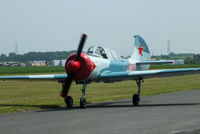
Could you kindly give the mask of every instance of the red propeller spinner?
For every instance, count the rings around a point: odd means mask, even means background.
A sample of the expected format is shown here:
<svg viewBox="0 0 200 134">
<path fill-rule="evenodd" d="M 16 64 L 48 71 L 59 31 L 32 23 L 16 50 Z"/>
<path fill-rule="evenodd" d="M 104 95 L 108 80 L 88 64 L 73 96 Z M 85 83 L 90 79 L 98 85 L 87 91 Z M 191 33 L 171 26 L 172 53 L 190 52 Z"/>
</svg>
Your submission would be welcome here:
<svg viewBox="0 0 200 134">
<path fill-rule="evenodd" d="M 66 70 L 66 73 L 69 74 L 70 72 L 74 72 L 74 74 L 73 79 L 77 81 L 86 79 L 95 68 L 96 67 L 94 63 L 91 60 L 87 54 L 83 53 L 80 54 L 80 57 L 78 61 L 75 61 L 76 56 L 77 54 L 75 53 L 71 55 L 70 55 L 66 62 L 65 66 Z"/>
</svg>

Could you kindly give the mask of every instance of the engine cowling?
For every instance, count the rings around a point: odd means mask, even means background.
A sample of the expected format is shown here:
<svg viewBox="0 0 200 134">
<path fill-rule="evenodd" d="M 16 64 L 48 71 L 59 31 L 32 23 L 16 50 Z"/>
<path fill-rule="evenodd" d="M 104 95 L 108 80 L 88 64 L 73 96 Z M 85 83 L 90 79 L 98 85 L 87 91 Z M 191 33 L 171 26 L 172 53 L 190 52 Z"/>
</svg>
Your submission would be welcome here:
<svg viewBox="0 0 200 134">
<path fill-rule="evenodd" d="M 87 54 L 83 53 L 80 54 L 80 58 L 76 61 L 75 62 L 76 53 L 75 53 L 71 55 L 70 55 L 65 64 L 66 73 L 69 74 L 67 73 L 73 72 L 74 74 L 73 79 L 77 81 L 86 79 L 95 68 L 96 66 L 92 60 L 91 60 Z"/>
</svg>

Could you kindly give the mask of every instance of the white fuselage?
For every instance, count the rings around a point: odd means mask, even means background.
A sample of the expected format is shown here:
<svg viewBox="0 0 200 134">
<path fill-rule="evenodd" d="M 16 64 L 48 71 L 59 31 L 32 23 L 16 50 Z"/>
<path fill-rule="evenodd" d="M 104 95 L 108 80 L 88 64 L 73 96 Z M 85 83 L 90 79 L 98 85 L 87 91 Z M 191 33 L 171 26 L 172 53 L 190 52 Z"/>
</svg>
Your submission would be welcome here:
<svg viewBox="0 0 200 134">
<path fill-rule="evenodd" d="M 92 81 L 99 81 L 98 76 L 104 74 L 102 73 L 117 72 L 125 72 L 129 73 L 133 71 L 149 70 L 147 69 L 149 69 L 149 65 L 142 65 L 138 66 L 136 65 L 136 61 L 135 61 L 132 59 L 128 59 L 114 60 L 106 59 L 99 57 L 89 56 L 89 58 L 93 61 L 96 66 L 96 67 L 87 79 L 87 80 Z"/>
</svg>

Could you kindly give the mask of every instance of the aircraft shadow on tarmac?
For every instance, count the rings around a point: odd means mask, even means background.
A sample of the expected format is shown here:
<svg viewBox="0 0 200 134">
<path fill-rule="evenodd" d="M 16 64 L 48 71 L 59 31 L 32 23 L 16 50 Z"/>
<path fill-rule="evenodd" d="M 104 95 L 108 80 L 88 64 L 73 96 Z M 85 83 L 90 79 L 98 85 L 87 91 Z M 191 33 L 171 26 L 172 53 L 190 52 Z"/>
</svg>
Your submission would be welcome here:
<svg viewBox="0 0 200 134">
<path fill-rule="evenodd" d="M 107 103 L 93 104 L 90 105 L 86 108 L 118 108 L 123 107 L 121 108 L 126 107 L 134 107 L 132 108 L 139 107 L 156 107 L 171 106 L 187 106 L 196 105 L 200 105 L 200 103 L 176 103 L 160 104 L 141 104 L 138 106 L 134 106 L 131 104 L 116 104 L 119 102 L 107 102 L 109 103 L 105 102 Z"/>
<path fill-rule="evenodd" d="M 164 107 L 181 106 L 187 106 L 200 105 L 200 103 L 174 103 L 158 104 L 141 104 L 138 106 L 134 106 L 129 102 L 131 101 L 116 101 L 112 102 L 107 102 L 92 104 L 88 104 L 87 109 L 98 108 L 132 108 L 149 107 Z M 61 107 L 58 105 L 22 105 L 12 104 L 0 104 L 0 107 L 33 107 L 41 109 L 35 112 L 43 112 L 52 111 L 56 111 L 71 110 L 80 109 L 79 106 L 74 106 L 73 108 L 69 108 Z"/>
<path fill-rule="evenodd" d="M 0 104 L 0 107 L 33 107 L 43 109 L 49 109 L 60 108 L 60 106 L 58 105 L 28 105 L 14 104 Z"/>
<path fill-rule="evenodd" d="M 174 103 L 158 104 L 142 104 L 138 106 L 134 106 L 129 102 L 131 101 L 126 102 L 128 101 L 124 101 L 122 102 L 108 102 L 100 103 L 92 104 L 88 104 L 87 109 L 100 108 L 139 108 L 144 107 L 142 108 L 147 107 L 170 107 L 177 106 L 175 107 L 182 106 L 189 106 L 200 105 L 200 103 Z M 75 106 L 72 108 L 64 108 L 62 107 L 49 109 L 45 109 L 37 111 L 38 112 L 56 111 L 71 110 L 80 109 L 80 107 L 79 106 Z"/>
</svg>

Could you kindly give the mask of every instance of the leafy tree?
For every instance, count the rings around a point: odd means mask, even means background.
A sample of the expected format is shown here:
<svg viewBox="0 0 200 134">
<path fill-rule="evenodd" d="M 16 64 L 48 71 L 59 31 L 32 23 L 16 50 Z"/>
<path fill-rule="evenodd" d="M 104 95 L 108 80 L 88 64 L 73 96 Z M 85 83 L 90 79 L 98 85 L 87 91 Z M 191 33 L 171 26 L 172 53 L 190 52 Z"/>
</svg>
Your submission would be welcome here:
<svg viewBox="0 0 200 134">
<path fill-rule="evenodd" d="M 195 64 L 200 64 L 200 54 L 196 55 L 194 55 L 193 60 Z"/>
<path fill-rule="evenodd" d="M 7 60 L 7 56 L 5 54 L 1 54 L 0 57 L 0 61 L 6 62 L 5 61 Z"/>
</svg>

